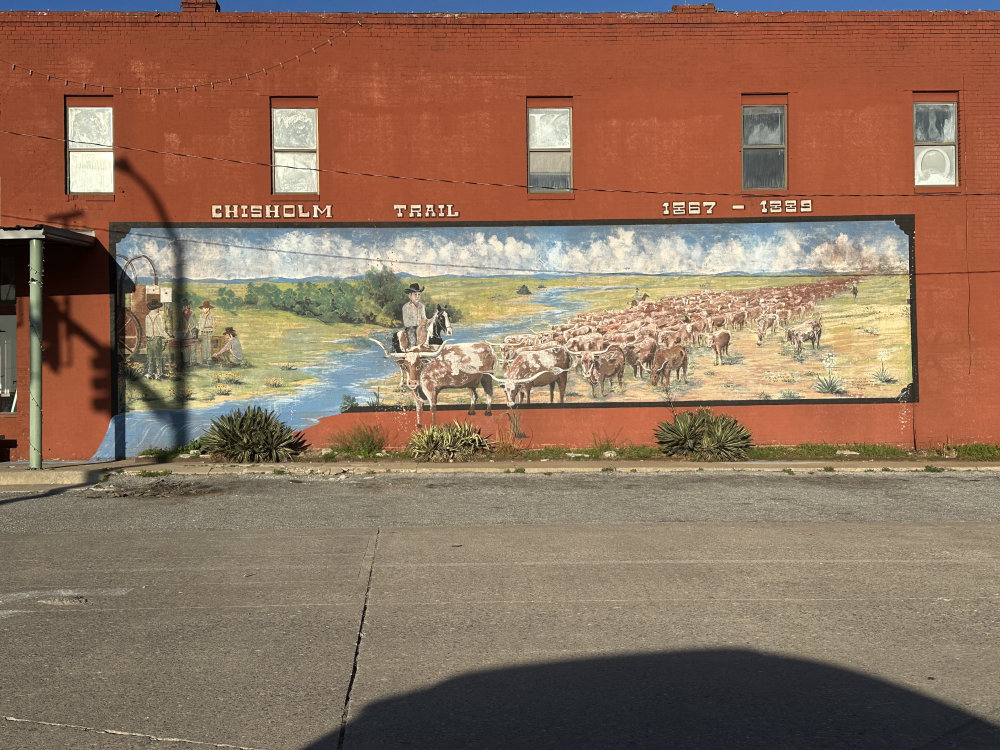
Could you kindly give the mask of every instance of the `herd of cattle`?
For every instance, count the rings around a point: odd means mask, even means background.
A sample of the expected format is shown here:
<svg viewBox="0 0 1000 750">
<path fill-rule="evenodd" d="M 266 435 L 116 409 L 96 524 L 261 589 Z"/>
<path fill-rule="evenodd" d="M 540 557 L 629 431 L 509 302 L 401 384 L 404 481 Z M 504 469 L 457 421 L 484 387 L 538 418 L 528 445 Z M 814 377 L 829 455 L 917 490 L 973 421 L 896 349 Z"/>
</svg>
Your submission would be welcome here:
<svg viewBox="0 0 1000 750">
<path fill-rule="evenodd" d="M 620 390 L 627 368 L 637 380 L 648 374 L 651 386 L 662 384 L 669 392 L 671 376 L 686 381 L 691 347 L 708 347 L 719 365 L 727 355 L 733 331 L 755 327 L 758 345 L 780 332 L 797 354 L 806 343 L 819 348 L 823 331 L 822 319 L 814 313 L 817 303 L 854 287 L 858 279 L 840 277 L 825 281 L 740 290 L 698 292 L 633 303 L 624 310 L 582 313 L 545 331 L 507 335 L 503 341 L 415 346 L 403 352 L 389 352 L 379 341 L 372 339 L 401 367 L 403 384 L 413 396 L 419 425 L 422 406 L 428 405 L 433 423 L 439 394 L 443 389 L 466 388 L 470 391 L 470 414 L 474 413 L 480 386 L 486 395 L 486 415 L 491 413 L 494 383 L 502 386 L 509 406 L 531 402 L 531 390 L 548 385 L 550 402 L 554 402 L 557 389 L 562 404 L 570 372 L 576 370 L 591 387 L 595 398 L 616 381 Z M 504 376 L 494 374 L 498 363 Z"/>
</svg>

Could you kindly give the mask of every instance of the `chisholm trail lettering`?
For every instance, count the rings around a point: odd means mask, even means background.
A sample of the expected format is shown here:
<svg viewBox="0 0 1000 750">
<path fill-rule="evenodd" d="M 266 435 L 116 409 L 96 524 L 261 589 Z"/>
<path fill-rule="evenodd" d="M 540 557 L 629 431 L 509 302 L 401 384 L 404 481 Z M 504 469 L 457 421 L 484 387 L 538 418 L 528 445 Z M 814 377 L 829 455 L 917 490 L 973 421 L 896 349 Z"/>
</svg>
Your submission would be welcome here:
<svg viewBox="0 0 1000 750">
<path fill-rule="evenodd" d="M 251 205 L 235 204 L 220 204 L 211 206 L 211 218 L 216 219 L 304 219 L 333 218 L 333 208 L 331 204 L 321 205 L 315 204 L 311 206 L 302 204 L 255 204 Z"/>
</svg>

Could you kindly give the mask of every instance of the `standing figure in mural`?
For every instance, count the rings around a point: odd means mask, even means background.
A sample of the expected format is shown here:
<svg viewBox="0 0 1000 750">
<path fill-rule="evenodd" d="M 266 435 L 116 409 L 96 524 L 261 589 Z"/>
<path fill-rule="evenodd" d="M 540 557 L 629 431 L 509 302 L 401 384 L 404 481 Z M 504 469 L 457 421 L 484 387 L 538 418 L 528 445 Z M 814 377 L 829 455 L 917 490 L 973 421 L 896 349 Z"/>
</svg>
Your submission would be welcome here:
<svg viewBox="0 0 1000 750">
<path fill-rule="evenodd" d="M 854 299 L 855 300 L 857 299 L 858 293 L 858 289 L 857 284 L 856 282 L 852 282 L 852 287 L 851 292 Z"/>
<path fill-rule="evenodd" d="M 215 315 L 212 311 L 214 307 L 209 300 L 205 300 L 201 306 L 197 329 L 201 344 L 198 359 L 199 364 L 208 364 L 212 356 L 212 338 L 216 323 Z"/>
<path fill-rule="evenodd" d="M 211 355 L 225 365 L 230 366 L 239 366 L 243 361 L 244 356 L 241 342 L 239 341 L 237 333 L 232 327 L 226 327 L 224 333 L 226 341 L 219 351 Z"/>
<path fill-rule="evenodd" d="M 402 319 L 406 340 L 406 349 L 418 346 L 424 342 L 419 341 L 417 335 L 418 328 L 422 322 L 427 320 L 425 307 L 421 301 L 421 295 L 424 289 L 415 282 L 408 287 L 407 292 L 409 298 L 402 308 Z"/>
<path fill-rule="evenodd" d="M 155 299 L 147 304 L 149 311 L 145 319 L 145 327 L 147 354 L 145 377 L 150 379 L 161 380 L 163 375 L 164 369 L 163 355 L 164 351 L 164 344 L 167 338 L 167 333 L 161 309 L 163 304 Z"/>
<path fill-rule="evenodd" d="M 190 300 L 186 298 L 181 303 L 182 308 L 180 320 L 178 321 L 177 342 L 179 353 L 178 364 L 186 369 L 192 365 L 193 353 L 195 342 L 198 338 L 198 317 L 193 313 Z"/>
</svg>

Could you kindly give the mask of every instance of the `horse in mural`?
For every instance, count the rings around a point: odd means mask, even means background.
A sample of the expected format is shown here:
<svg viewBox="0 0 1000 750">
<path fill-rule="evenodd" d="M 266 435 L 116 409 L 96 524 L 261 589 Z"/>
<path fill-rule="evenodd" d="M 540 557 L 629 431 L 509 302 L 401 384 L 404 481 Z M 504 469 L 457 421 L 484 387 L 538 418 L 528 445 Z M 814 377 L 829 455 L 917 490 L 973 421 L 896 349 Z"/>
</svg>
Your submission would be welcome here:
<svg viewBox="0 0 1000 750">
<path fill-rule="evenodd" d="M 393 332 L 391 346 L 391 354 L 395 355 L 410 352 L 426 352 L 435 347 L 440 347 L 444 342 L 444 336 L 454 335 L 447 306 L 438 304 L 434 313 L 430 318 L 420 321 L 417 327 L 416 342 L 410 342 L 405 328 Z M 401 377 L 400 386 L 406 387 L 406 365 L 400 360 Z"/>
<path fill-rule="evenodd" d="M 416 335 L 416 341 L 410 342 L 405 328 L 393 332 L 391 353 L 401 353 L 413 350 L 424 350 L 428 347 L 438 346 L 443 343 L 445 336 L 452 336 L 453 332 L 447 305 L 443 306 L 438 304 L 434 313 L 429 319 L 421 320 L 418 325 Z"/>
</svg>

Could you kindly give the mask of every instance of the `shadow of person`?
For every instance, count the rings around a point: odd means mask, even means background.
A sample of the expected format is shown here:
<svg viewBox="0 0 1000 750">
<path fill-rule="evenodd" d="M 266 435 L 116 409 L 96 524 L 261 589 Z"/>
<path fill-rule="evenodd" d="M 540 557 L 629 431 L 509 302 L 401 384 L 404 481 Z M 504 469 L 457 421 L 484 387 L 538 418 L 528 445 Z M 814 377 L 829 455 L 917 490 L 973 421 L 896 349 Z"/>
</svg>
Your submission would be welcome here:
<svg viewBox="0 0 1000 750">
<path fill-rule="evenodd" d="M 305 749 L 381 750 L 391 748 L 418 748 L 422 750 L 505 750 L 655 748 L 674 750 L 769 750 L 860 749 L 983 750 L 1000 748 L 1000 727 L 955 707 L 900 686 L 831 665 L 745 650 L 708 650 L 614 657 L 508 668 L 462 675 L 423 690 L 373 702 L 341 729 L 309 745 Z"/>
</svg>

